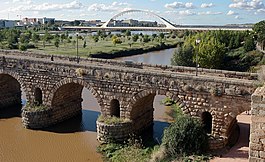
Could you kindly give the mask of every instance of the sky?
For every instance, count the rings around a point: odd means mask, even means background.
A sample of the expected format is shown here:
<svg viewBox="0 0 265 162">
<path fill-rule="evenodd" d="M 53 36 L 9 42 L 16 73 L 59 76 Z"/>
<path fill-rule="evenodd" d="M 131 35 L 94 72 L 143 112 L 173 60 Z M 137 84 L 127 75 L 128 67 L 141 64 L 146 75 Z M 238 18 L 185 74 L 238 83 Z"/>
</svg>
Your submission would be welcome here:
<svg viewBox="0 0 265 162">
<path fill-rule="evenodd" d="M 262 20 L 265 20 L 265 0 L 121 0 L 123 1 L 115 0 L 0 0 L 0 19 L 18 20 L 26 17 L 31 18 L 39 18 L 43 17 L 54 18 L 57 20 L 92 20 L 99 19 L 103 21 L 107 21 L 120 12 L 132 9 L 138 9 L 153 12 L 175 24 L 182 25 L 218 25 L 233 24 L 252 23 L 256 23 Z M 138 13 L 133 13 L 129 14 L 125 14 L 121 17 L 119 19 L 131 18 L 141 20 L 156 20 L 156 17 L 148 18 L 148 15 L 141 15 Z"/>
</svg>

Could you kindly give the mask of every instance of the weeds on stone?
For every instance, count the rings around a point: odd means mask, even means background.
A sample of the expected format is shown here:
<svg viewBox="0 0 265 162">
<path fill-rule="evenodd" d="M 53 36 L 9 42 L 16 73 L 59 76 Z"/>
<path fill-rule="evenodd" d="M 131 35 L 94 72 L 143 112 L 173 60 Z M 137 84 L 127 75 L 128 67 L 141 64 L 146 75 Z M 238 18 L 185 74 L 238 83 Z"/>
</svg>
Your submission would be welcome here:
<svg viewBox="0 0 265 162">
<path fill-rule="evenodd" d="M 30 104 L 28 103 L 22 108 L 27 111 L 34 112 L 46 110 L 48 109 L 45 105 L 41 104 Z"/>
<path fill-rule="evenodd" d="M 97 120 L 99 122 L 100 122 L 111 125 L 111 124 L 126 123 L 131 121 L 129 119 L 121 118 L 113 116 L 109 117 L 110 116 L 106 116 L 100 115 Z"/>
</svg>

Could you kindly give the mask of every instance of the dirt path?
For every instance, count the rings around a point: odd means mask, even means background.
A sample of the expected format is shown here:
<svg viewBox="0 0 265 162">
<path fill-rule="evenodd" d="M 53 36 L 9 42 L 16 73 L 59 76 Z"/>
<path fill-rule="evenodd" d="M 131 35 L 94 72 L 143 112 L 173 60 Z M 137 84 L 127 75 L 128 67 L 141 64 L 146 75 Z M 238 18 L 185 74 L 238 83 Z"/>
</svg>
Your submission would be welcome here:
<svg viewBox="0 0 265 162">
<path fill-rule="evenodd" d="M 230 149 L 228 153 L 224 154 L 221 158 L 216 158 L 210 161 L 211 162 L 248 162 L 248 157 L 249 143 L 249 139 L 250 121 L 251 123 L 250 118 L 252 116 L 245 114 L 247 113 L 240 114 L 237 118 L 240 129 L 240 136 L 238 141 L 236 145 Z"/>
</svg>

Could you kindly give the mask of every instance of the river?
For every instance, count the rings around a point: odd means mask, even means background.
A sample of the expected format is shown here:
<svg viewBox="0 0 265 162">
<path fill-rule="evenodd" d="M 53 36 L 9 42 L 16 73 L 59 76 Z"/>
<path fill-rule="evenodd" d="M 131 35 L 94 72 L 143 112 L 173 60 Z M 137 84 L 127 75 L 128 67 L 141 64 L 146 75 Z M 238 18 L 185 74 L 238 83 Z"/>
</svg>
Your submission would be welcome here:
<svg viewBox="0 0 265 162">
<path fill-rule="evenodd" d="M 82 105 L 82 115 L 76 117 L 51 127 L 40 130 L 32 130 L 23 128 L 20 115 L 20 108 L 16 107 L 3 110 L 0 110 L 0 161 L 3 162 L 56 162 L 84 162 L 88 161 L 95 162 L 101 162 L 102 160 L 100 154 L 96 152 L 96 148 L 99 144 L 96 139 L 96 120 L 100 113 L 100 109 L 96 100 L 88 89 L 84 89 L 82 93 L 83 102 Z M 170 64 L 170 59 L 174 50 L 173 48 L 161 51 L 147 53 L 147 54 L 121 58 L 118 60 L 132 60 L 135 62 L 141 62 L 157 64 Z M 167 108 L 159 103 L 165 96 L 156 96 L 154 103 L 155 112 L 154 113 L 154 138 L 160 140 L 163 132 L 163 129 L 168 126 L 168 117 L 165 113 Z M 25 105 L 25 96 L 22 92 L 22 100 Z"/>
</svg>

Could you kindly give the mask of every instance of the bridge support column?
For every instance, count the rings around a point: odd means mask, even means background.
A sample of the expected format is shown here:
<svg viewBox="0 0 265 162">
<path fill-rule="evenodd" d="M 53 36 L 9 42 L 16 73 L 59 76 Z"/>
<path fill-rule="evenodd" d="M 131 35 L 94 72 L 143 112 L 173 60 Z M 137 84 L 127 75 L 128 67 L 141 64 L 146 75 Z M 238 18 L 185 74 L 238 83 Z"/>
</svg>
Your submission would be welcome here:
<svg viewBox="0 0 265 162">
<path fill-rule="evenodd" d="M 265 96 L 264 98 L 265 92 L 265 87 L 259 87 L 252 96 L 251 111 L 251 119 L 250 134 L 250 138 L 249 149 L 250 147 L 249 154 L 249 161 L 252 162 L 264 162 L 265 160 Z"/>
<path fill-rule="evenodd" d="M 28 128 L 40 128 L 50 126 L 50 125 L 58 123 L 73 117 L 82 113 L 82 102 L 81 93 L 83 88 L 80 84 L 70 83 L 72 84 L 67 84 L 59 88 L 54 95 L 51 105 L 51 106 L 46 105 L 47 109 L 42 111 L 32 112 L 28 112 L 30 111 L 23 110 L 22 116 L 23 124 Z"/>
</svg>

